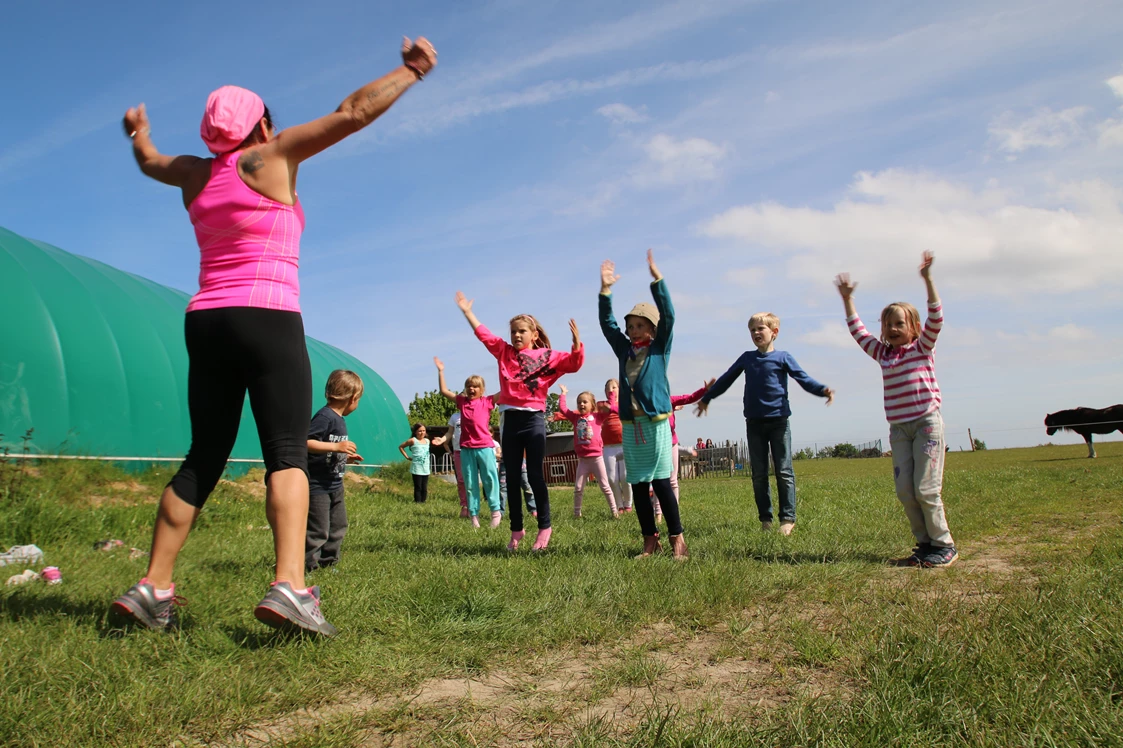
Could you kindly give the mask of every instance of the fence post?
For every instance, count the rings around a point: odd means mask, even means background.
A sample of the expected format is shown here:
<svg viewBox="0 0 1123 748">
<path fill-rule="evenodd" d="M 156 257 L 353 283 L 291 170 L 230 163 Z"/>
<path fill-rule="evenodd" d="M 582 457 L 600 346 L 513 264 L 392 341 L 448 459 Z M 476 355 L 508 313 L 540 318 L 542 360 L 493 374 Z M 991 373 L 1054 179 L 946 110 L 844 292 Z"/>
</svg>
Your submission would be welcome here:
<svg viewBox="0 0 1123 748">
<path fill-rule="evenodd" d="M 972 452 L 975 451 L 975 446 L 972 434 L 970 428 L 968 428 L 968 433 L 970 446 Z"/>
</svg>

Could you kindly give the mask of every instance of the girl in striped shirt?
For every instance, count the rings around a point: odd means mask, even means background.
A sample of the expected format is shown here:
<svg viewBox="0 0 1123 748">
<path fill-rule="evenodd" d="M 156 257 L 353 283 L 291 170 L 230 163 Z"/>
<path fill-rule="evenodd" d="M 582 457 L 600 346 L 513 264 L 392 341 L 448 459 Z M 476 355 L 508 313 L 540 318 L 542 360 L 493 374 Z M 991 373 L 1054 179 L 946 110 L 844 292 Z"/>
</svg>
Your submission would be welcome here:
<svg viewBox="0 0 1123 748">
<path fill-rule="evenodd" d="M 910 303 L 898 302 L 886 306 L 881 313 L 881 336 L 880 341 L 866 330 L 857 313 L 852 295 L 856 285 L 846 273 L 838 275 L 835 282 L 843 299 L 850 333 L 865 352 L 882 366 L 885 412 L 890 425 L 890 440 L 897 496 L 904 508 L 917 544 L 911 555 L 899 561 L 902 565 L 932 567 L 950 566 L 959 557 L 947 524 L 941 495 L 945 448 L 943 422 L 940 414 L 941 396 L 935 375 L 934 350 L 943 321 L 942 307 L 931 276 L 933 253 L 925 251 L 919 271 L 927 287 L 928 315 L 922 330 L 918 311 Z"/>
</svg>

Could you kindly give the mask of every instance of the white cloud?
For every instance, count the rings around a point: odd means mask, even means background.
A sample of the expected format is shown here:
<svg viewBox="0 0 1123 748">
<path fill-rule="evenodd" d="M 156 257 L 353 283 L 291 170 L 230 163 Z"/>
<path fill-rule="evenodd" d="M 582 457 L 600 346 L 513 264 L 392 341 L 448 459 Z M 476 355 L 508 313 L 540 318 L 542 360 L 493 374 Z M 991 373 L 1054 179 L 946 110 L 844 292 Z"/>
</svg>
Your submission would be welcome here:
<svg viewBox="0 0 1123 748">
<path fill-rule="evenodd" d="M 728 270 L 725 274 L 725 279 L 735 285 L 751 289 L 757 286 L 765 280 L 767 276 L 767 272 L 765 268 L 759 267 L 748 267 Z"/>
<path fill-rule="evenodd" d="M 823 321 L 819 329 L 801 335 L 796 338 L 800 342 L 820 346 L 825 346 L 835 348 L 856 348 L 856 343 L 851 335 L 845 322 L 841 319 Z"/>
<path fill-rule="evenodd" d="M 1000 151 L 1012 154 L 1018 154 L 1035 147 L 1053 148 L 1064 147 L 1082 137 L 1083 129 L 1080 120 L 1090 112 L 1090 107 L 1078 106 L 1055 112 L 1046 106 L 1027 118 L 1022 119 L 1012 112 L 1005 112 L 993 121 L 988 128 L 990 135 Z"/>
<path fill-rule="evenodd" d="M 599 108 L 596 111 L 614 124 L 632 124 L 646 122 L 649 118 L 643 106 L 640 111 L 621 103 L 613 103 Z"/>
<path fill-rule="evenodd" d="M 679 140 L 667 134 L 654 135 L 643 147 L 648 161 L 633 177 L 634 184 L 641 187 L 664 186 L 718 179 L 719 173 L 718 161 L 727 153 L 725 148 L 703 138 L 687 138 Z"/>
<path fill-rule="evenodd" d="M 1099 181 L 1068 183 L 1050 194 L 1045 205 L 1029 204 L 993 187 L 978 190 L 921 173 L 892 169 L 878 173 L 858 173 L 848 196 L 828 209 L 786 206 L 771 201 L 732 208 L 704 223 L 699 229 L 704 235 L 740 239 L 752 247 L 786 255 L 789 276 L 827 282 L 837 271 L 852 271 L 855 278 L 877 288 L 915 278 L 915 263 L 923 249 L 936 252 L 939 278 L 954 274 L 959 287 L 1012 295 L 1034 292 L 1055 293 L 1088 289 L 1117 282 L 1123 272 L 1123 254 L 1117 250 L 1123 243 L 1123 192 Z"/>
<path fill-rule="evenodd" d="M 1098 144 L 1103 147 L 1123 146 L 1123 119 L 1107 119 L 1099 124 L 1097 128 L 1099 133 Z M 1123 100 L 1123 74 L 1109 79 L 1105 82 L 1116 96 Z"/>
</svg>

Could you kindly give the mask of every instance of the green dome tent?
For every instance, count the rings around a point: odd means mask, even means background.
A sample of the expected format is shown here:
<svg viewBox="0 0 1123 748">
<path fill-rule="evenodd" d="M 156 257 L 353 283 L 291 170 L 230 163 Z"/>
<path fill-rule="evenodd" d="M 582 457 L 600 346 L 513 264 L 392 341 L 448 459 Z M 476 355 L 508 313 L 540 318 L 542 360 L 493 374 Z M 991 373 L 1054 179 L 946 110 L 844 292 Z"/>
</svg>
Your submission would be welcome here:
<svg viewBox="0 0 1123 748">
<path fill-rule="evenodd" d="M 0 316 L 5 322 L 0 337 L 0 445 L 16 453 L 22 448 L 21 435 L 34 428 L 29 447 L 32 453 L 124 457 L 183 457 L 190 443 L 187 389 L 188 362 L 183 333 L 183 318 L 189 295 L 0 228 Z M 388 463 L 398 456 L 396 447 L 409 425 L 400 402 L 382 378 L 364 364 L 335 347 L 307 338 L 313 378 L 313 408 L 320 408 L 325 378 L 336 368 L 352 369 L 363 378 L 365 390 L 358 409 L 347 418 L 349 434 L 367 463 Z M 232 459 L 261 459 L 256 429 L 247 399 Z"/>
</svg>

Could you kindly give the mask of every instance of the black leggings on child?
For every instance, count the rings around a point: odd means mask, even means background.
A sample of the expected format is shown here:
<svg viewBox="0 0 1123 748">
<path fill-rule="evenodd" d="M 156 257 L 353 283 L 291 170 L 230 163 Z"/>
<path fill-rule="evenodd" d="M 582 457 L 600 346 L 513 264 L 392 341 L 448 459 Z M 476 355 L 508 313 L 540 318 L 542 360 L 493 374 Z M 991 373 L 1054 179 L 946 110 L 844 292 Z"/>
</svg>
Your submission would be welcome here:
<svg viewBox="0 0 1123 748">
<path fill-rule="evenodd" d="M 429 476 L 428 474 L 424 475 L 412 474 L 414 493 L 414 502 L 419 503 L 424 503 L 427 499 L 427 487 Z"/>
<path fill-rule="evenodd" d="M 546 447 L 545 413 L 541 411 L 526 411 L 510 409 L 503 413 L 501 441 L 504 462 L 508 476 L 521 476 L 523 456 L 525 452 L 528 479 L 536 502 L 538 529 L 543 530 L 551 527 L 549 496 L 543 470 Z M 524 530 L 523 507 L 520 501 L 511 500 L 508 505 L 512 532 Z"/>
<path fill-rule="evenodd" d="M 648 483 L 632 484 L 633 502 L 635 511 L 644 536 L 649 536 L 657 534 L 657 530 L 653 504 L 650 498 L 650 491 L 653 487 L 656 498 L 660 502 L 667 525 L 668 535 L 679 535 L 683 533 L 678 503 L 669 478 L 655 480 Z"/>
</svg>

